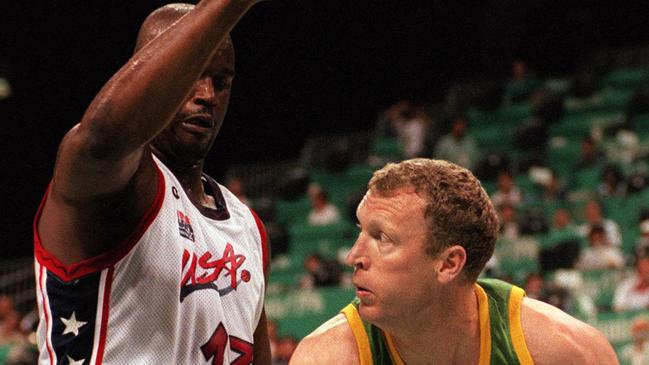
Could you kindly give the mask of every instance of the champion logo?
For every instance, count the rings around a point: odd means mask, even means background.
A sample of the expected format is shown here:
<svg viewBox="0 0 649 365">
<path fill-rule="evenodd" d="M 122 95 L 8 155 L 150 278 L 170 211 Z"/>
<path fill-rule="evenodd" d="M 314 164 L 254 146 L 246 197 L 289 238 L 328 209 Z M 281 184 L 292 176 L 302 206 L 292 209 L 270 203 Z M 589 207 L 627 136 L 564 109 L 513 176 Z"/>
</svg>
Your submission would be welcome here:
<svg viewBox="0 0 649 365">
<path fill-rule="evenodd" d="M 189 216 L 185 215 L 181 211 L 177 211 L 177 215 L 179 228 L 179 232 L 181 236 L 190 240 L 193 242 L 195 241 L 194 233 L 191 224 Z"/>
<path fill-rule="evenodd" d="M 251 278 L 249 270 L 239 270 L 247 258 L 244 255 L 235 253 L 232 245 L 227 242 L 222 257 L 218 259 L 212 259 L 212 253 L 208 252 L 203 253 L 200 257 L 195 253 L 191 253 L 187 250 L 183 251 L 182 270 L 184 274 L 181 281 L 180 302 L 191 293 L 200 290 L 205 290 L 209 289 L 217 291 L 221 297 L 237 289 L 239 284 L 249 282 Z M 229 280 L 222 280 L 218 285 L 217 282 L 221 277 L 229 277 Z"/>
</svg>

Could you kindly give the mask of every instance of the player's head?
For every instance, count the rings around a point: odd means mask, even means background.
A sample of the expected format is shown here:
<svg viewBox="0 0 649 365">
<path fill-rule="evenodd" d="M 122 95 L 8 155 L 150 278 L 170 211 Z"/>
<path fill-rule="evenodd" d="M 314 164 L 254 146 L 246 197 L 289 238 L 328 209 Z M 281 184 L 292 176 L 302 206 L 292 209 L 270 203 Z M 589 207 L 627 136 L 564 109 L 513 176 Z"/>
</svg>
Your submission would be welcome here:
<svg viewBox="0 0 649 365">
<path fill-rule="evenodd" d="M 381 196 L 390 196 L 411 188 L 424 202 L 423 218 L 427 231 L 427 245 L 425 251 L 428 256 L 435 256 L 445 249 L 455 245 L 461 246 L 466 252 L 466 261 L 463 271 L 468 281 L 475 281 L 481 271 L 493 253 L 498 232 L 499 225 L 496 212 L 488 196 L 477 179 L 469 170 L 447 161 L 426 159 L 411 159 L 396 164 L 392 163 L 375 172 L 369 183 L 369 190 Z"/>
<path fill-rule="evenodd" d="M 229 36 L 218 46 L 205 70 L 166 129 L 159 134 L 152 142 L 152 147 L 157 154 L 173 166 L 189 167 L 201 163 L 209 151 L 222 124 L 228 107 L 231 87 L 235 72 L 235 60 L 233 43 Z M 184 16 L 191 12 L 195 5 L 188 4 L 169 4 L 156 10 L 149 15 L 142 25 L 138 35 L 135 50 L 146 52 L 146 48 L 152 40 L 161 35 Z"/>
</svg>

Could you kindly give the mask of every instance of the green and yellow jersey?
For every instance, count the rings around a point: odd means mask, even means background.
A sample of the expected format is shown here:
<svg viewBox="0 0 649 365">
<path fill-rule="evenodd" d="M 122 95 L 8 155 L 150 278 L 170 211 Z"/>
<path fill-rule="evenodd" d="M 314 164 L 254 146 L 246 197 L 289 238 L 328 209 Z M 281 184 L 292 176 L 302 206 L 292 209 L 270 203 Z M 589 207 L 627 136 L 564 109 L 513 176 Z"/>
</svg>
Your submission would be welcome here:
<svg viewBox="0 0 649 365">
<path fill-rule="evenodd" d="M 475 286 L 476 295 L 478 299 L 480 327 L 480 357 L 478 365 L 534 365 L 533 361 L 525 343 L 520 317 L 522 300 L 525 294 L 522 289 L 502 281 L 493 279 L 479 279 Z M 377 327 L 361 319 L 358 312 L 359 301 L 356 299 L 341 311 L 345 316 L 353 332 L 359 353 L 360 365 L 402 365 L 404 362 L 397 351 L 391 336 Z"/>
</svg>

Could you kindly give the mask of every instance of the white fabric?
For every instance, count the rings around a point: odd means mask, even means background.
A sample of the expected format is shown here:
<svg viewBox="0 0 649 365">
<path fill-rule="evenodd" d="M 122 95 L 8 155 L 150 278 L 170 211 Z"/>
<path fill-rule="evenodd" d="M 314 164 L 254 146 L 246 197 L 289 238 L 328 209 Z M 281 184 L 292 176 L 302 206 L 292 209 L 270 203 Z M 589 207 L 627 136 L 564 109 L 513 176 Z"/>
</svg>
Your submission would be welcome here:
<svg viewBox="0 0 649 365">
<path fill-rule="evenodd" d="M 216 220 L 205 217 L 192 203 L 173 174 L 159 160 L 155 160 L 164 177 L 164 200 L 159 212 L 141 238 L 126 256 L 114 264 L 112 281 L 106 274 L 111 268 L 102 271 L 97 310 L 97 322 L 92 362 L 88 358 L 84 364 L 96 364 L 97 344 L 100 340 L 100 324 L 104 286 L 110 283 L 107 330 L 102 364 L 213 364 L 214 357 L 207 358 L 201 349 L 210 339 L 221 323 L 226 344 L 224 352 L 223 364 L 229 364 L 242 355 L 231 348 L 240 340 L 252 344 L 253 336 L 263 308 L 264 288 L 263 257 L 260 233 L 251 211 L 226 189 L 221 187 L 230 217 L 225 220 Z M 245 259 L 236 272 L 236 289 L 222 295 L 215 289 L 231 289 L 232 263 L 226 260 L 221 271 L 217 265 L 229 245 L 239 260 Z M 205 280 L 216 287 L 194 290 L 180 301 L 183 278 L 187 278 L 186 285 L 211 276 L 215 281 Z M 180 235 L 178 212 L 189 219 L 195 240 Z M 40 364 L 50 364 L 45 346 L 41 346 Z M 40 326 L 39 346 L 45 333 L 45 326 Z M 59 363 L 66 363 L 66 359 L 59 359 Z M 190 273 L 194 262 L 195 273 Z"/>
</svg>

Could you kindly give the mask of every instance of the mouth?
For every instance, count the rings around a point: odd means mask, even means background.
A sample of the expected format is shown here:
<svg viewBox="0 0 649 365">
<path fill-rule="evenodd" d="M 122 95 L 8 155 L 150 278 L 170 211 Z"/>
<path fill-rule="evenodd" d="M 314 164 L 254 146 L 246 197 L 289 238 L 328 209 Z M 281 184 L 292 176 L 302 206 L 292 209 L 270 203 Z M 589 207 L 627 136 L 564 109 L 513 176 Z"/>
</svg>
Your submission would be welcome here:
<svg viewBox="0 0 649 365">
<path fill-rule="evenodd" d="M 204 114 L 196 114 L 198 115 L 193 115 L 183 120 L 181 123 L 184 127 L 191 131 L 201 133 L 205 133 L 206 131 L 210 131 L 214 128 L 214 123 L 213 119 L 210 115 Z"/>
</svg>

